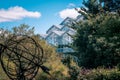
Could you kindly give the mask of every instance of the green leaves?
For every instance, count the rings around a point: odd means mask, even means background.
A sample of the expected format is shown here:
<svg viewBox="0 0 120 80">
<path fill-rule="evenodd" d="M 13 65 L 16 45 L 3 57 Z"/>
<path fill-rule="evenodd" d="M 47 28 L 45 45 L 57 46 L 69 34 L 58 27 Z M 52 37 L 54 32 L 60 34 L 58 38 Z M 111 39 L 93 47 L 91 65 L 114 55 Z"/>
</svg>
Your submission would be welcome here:
<svg viewBox="0 0 120 80">
<path fill-rule="evenodd" d="M 13 28 L 13 34 L 20 35 L 34 35 L 34 27 L 30 28 L 30 26 L 25 24 L 21 24 L 20 26 L 14 27 Z"/>
<path fill-rule="evenodd" d="M 83 66 L 87 68 L 94 68 L 100 66 L 111 67 L 115 66 L 119 63 L 120 59 L 120 47 L 119 49 L 120 43 L 120 18 L 117 13 L 115 14 L 109 13 L 107 14 L 99 14 L 94 17 L 92 17 L 83 21 L 84 22 L 80 22 L 80 24 L 75 24 L 78 26 L 76 36 L 75 34 L 73 45 L 78 53 L 80 54 L 76 57 L 78 57 L 80 62 L 79 61 L 80 66 Z"/>
</svg>

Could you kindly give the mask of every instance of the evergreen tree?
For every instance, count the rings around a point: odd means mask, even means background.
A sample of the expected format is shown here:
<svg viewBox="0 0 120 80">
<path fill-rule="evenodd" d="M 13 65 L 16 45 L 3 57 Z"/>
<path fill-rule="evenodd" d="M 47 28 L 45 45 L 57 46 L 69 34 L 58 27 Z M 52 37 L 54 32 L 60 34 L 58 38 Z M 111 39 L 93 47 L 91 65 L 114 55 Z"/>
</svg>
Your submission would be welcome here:
<svg viewBox="0 0 120 80">
<path fill-rule="evenodd" d="M 99 12 L 99 14 L 109 12 L 118 12 L 120 15 L 120 1 L 118 0 L 83 0 L 83 3 L 85 7 L 81 7 L 80 10 L 76 9 L 77 11 L 86 17 L 87 14 L 87 19 L 89 14 L 89 18 L 91 16 L 92 17 L 96 15 L 94 14 L 98 14 Z"/>
<path fill-rule="evenodd" d="M 118 13 L 116 11 L 115 14 L 114 14 L 110 12 L 105 9 L 104 8 L 105 5 L 103 5 L 97 0 L 86 0 L 88 1 L 84 2 L 85 6 L 87 5 L 88 11 L 87 9 L 86 14 L 81 13 L 81 10 L 80 13 L 84 16 L 88 18 L 84 19 L 84 21 L 81 21 L 77 23 L 73 26 L 71 27 L 76 27 L 77 25 L 77 32 L 75 36 L 74 35 L 74 40 L 73 44 L 75 51 L 76 49 L 78 60 L 79 58 L 79 65 L 88 68 L 94 68 L 99 66 L 112 67 L 118 64 L 120 60 L 120 49 L 118 45 L 120 45 L 119 40 L 120 42 L 119 24 L 120 26 L 120 17 Z M 96 1 L 97 2 L 97 6 L 93 6 L 97 8 L 90 8 L 90 5 L 95 5 Z M 104 12 L 99 11 L 101 6 L 104 11 Z M 104 0 L 103 2 L 106 4 Z M 107 8 L 111 9 L 110 7 Z M 83 9 L 82 9 L 82 10 L 86 11 Z M 107 0 L 109 1 L 111 0 Z M 101 1 L 102 3 L 102 0 Z M 93 9 L 95 10 L 92 10 Z"/>
<path fill-rule="evenodd" d="M 88 68 L 94 68 L 99 66 L 103 66 L 110 67 L 114 66 L 118 64 L 120 60 L 120 47 L 119 49 L 120 42 L 119 44 L 120 38 L 120 32 L 119 28 L 120 23 L 120 19 L 119 15 L 110 14 L 106 15 L 107 14 L 103 14 L 101 15 L 97 15 L 95 19 L 94 17 L 79 24 L 76 24 L 77 27 L 78 25 L 77 33 L 74 38 L 74 40 L 73 44 L 75 48 L 76 52 L 78 52 L 78 54 L 77 56 L 79 60 L 79 65 Z"/>
<path fill-rule="evenodd" d="M 83 1 L 84 6 L 85 4 L 85 8 L 86 6 L 88 10 L 87 13 L 97 14 L 99 11 L 99 5 L 98 0 L 86 0 L 88 1 L 84 0 Z"/>
<path fill-rule="evenodd" d="M 120 6 L 120 1 L 118 0 L 99 0 L 101 4 L 102 2 L 104 4 L 103 7 L 106 11 L 115 11 L 119 10 Z"/>
</svg>

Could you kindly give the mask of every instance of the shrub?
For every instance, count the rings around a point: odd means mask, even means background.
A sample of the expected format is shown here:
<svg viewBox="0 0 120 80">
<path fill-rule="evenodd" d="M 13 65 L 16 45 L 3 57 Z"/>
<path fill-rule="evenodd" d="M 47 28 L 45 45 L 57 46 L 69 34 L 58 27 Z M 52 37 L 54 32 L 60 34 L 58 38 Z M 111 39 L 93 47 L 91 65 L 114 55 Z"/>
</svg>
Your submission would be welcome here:
<svg viewBox="0 0 120 80">
<path fill-rule="evenodd" d="M 120 71 L 119 71 L 116 69 L 95 69 L 91 70 L 85 69 L 81 69 L 81 70 L 77 79 L 78 80 L 120 80 Z"/>
<path fill-rule="evenodd" d="M 120 62 L 118 65 L 117 63 L 117 67 L 120 72 Z"/>
<path fill-rule="evenodd" d="M 107 76 L 107 80 L 120 80 L 120 71 L 116 71 L 111 73 Z"/>
</svg>

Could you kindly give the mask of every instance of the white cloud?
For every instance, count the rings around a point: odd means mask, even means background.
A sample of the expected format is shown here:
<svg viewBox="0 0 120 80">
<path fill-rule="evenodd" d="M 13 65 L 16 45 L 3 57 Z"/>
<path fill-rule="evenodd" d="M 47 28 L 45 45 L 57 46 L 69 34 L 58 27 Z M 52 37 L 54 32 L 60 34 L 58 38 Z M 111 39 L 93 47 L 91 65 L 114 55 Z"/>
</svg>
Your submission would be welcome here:
<svg viewBox="0 0 120 80">
<path fill-rule="evenodd" d="M 69 3 L 67 7 L 69 8 L 77 6 L 73 3 Z"/>
<path fill-rule="evenodd" d="M 34 18 L 39 18 L 41 15 L 41 13 L 37 12 L 28 11 L 25 9 L 21 7 L 17 6 L 13 7 L 11 7 L 6 10 L 4 9 L 0 9 L 0 22 L 5 22 L 17 20 L 22 19 L 27 17 Z"/>
<path fill-rule="evenodd" d="M 74 8 L 70 9 L 68 8 L 66 9 L 65 9 L 59 12 L 59 16 L 64 19 L 67 17 L 74 18 L 76 18 L 79 14 Z"/>
</svg>

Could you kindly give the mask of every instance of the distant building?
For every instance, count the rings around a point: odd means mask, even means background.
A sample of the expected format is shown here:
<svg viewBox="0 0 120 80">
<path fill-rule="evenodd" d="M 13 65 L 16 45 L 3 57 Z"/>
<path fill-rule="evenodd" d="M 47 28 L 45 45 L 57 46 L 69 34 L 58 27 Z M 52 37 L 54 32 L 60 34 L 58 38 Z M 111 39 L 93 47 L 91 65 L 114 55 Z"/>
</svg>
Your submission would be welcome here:
<svg viewBox="0 0 120 80">
<path fill-rule="evenodd" d="M 74 52 L 74 50 L 68 46 L 73 42 L 73 40 L 71 36 L 72 35 L 73 35 L 77 32 L 75 30 L 69 27 L 70 26 L 76 21 L 80 20 L 83 18 L 79 16 L 78 15 L 77 19 L 73 19 L 68 17 L 62 21 L 59 25 L 54 25 L 49 28 L 46 32 L 46 33 L 47 34 L 41 35 L 43 40 L 44 38 L 47 42 L 48 43 L 51 45 L 52 45 L 57 47 L 57 50 L 56 51 L 60 53 Z"/>
</svg>

